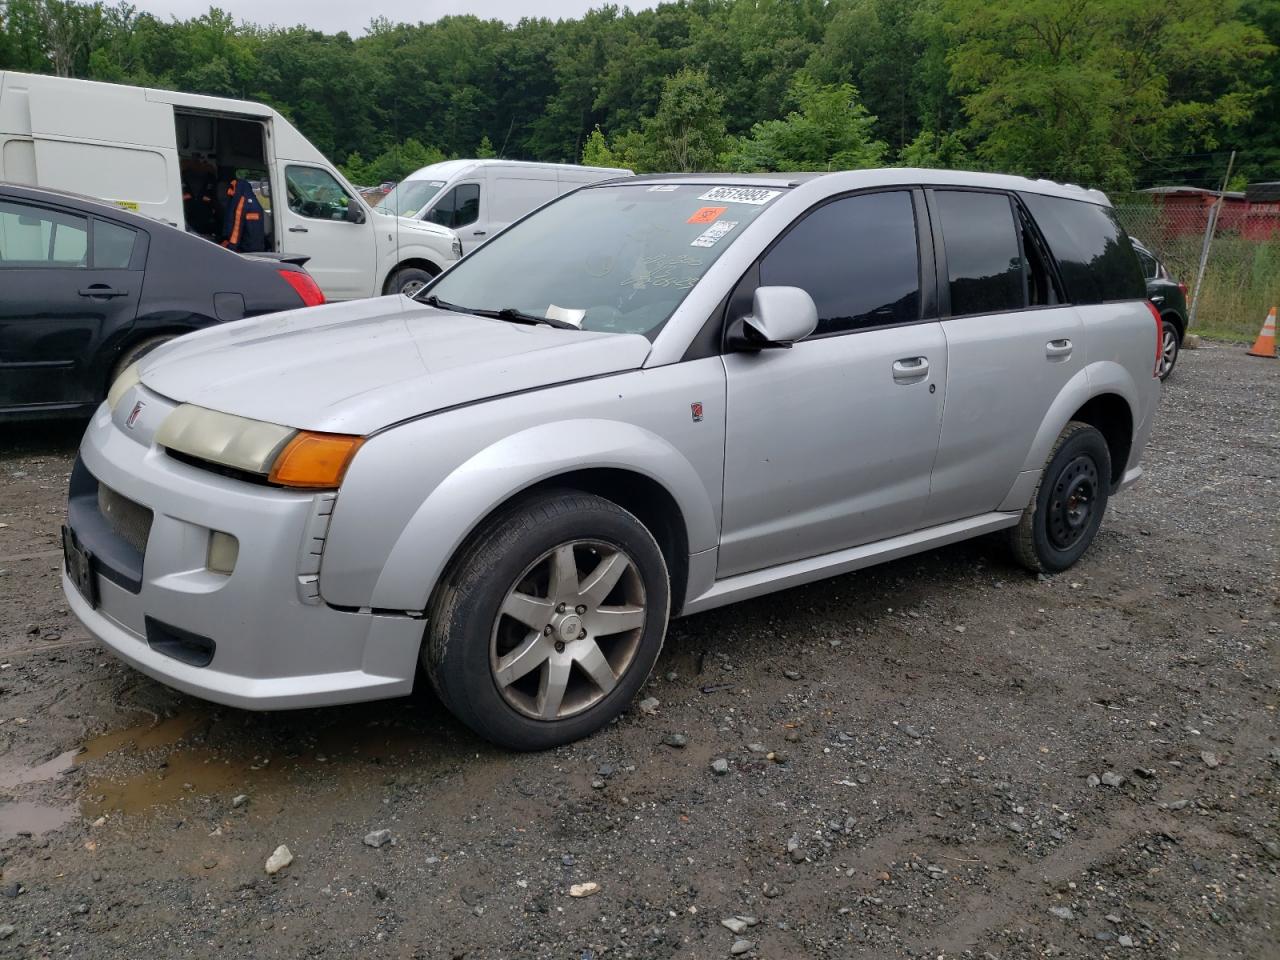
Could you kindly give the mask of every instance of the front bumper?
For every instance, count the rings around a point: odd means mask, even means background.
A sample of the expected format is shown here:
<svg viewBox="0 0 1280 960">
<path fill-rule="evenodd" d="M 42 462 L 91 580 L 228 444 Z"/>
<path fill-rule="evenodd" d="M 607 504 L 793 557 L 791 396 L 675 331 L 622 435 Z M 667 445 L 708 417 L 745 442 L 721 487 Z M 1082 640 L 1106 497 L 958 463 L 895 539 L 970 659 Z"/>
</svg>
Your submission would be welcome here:
<svg viewBox="0 0 1280 960">
<path fill-rule="evenodd" d="M 109 649 L 136 668 L 167 685 L 219 703 L 255 709 L 277 709 L 341 703 L 403 695 L 412 689 L 424 623 L 412 617 L 333 608 L 322 602 L 315 587 L 332 495 L 293 492 L 233 479 L 180 462 L 138 435 L 130 435 L 104 405 L 95 415 L 82 443 L 68 524 L 82 544 L 94 554 L 98 604 L 94 609 L 64 572 L 62 586 L 72 611 Z M 85 484 L 100 484 L 152 512 L 152 520 L 135 571 L 117 569 L 130 552 L 113 539 L 110 523 L 95 522 Z M 238 559 L 231 575 L 215 574 L 205 566 L 212 531 L 228 532 L 239 540 Z M 171 403 L 139 387 L 134 392 L 158 413 Z M 196 657 L 175 638 L 196 638 Z M 120 406 L 127 410 L 135 397 L 127 396 Z"/>
</svg>

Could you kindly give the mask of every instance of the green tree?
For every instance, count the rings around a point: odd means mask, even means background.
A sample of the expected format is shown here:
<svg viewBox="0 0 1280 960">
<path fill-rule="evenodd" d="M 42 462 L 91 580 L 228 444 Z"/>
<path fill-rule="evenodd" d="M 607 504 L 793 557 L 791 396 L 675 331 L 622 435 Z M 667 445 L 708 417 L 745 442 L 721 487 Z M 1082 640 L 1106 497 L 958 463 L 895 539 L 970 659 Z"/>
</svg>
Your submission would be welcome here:
<svg viewBox="0 0 1280 960">
<path fill-rule="evenodd" d="M 617 158 L 609 147 L 605 137 L 597 124 L 585 143 L 580 160 L 583 165 L 594 166 L 613 167 L 617 166 Z"/>
<path fill-rule="evenodd" d="M 725 126 L 723 97 L 711 84 L 706 72 L 684 68 L 664 82 L 662 96 L 655 115 L 643 119 L 639 135 L 628 138 L 621 152 L 630 167 L 639 170 L 697 171 L 715 169 L 721 155 L 730 143 Z"/>
<path fill-rule="evenodd" d="M 1240 21 L 1237 0 L 1065 0 L 1031 0 L 996 4 L 986 0 L 945 0 L 954 38 L 949 58 L 952 86 L 961 96 L 977 161 L 990 168 L 1123 189 L 1133 186 L 1145 158 L 1213 148 L 1249 118 L 1260 91 L 1252 78 L 1272 51 L 1259 30 Z"/>
<path fill-rule="evenodd" d="M 475 151 L 475 157 L 479 159 L 484 159 L 495 158 L 497 154 L 489 137 L 485 134 L 481 139 Z"/>
<path fill-rule="evenodd" d="M 857 91 L 852 84 L 820 85 L 802 77 L 794 85 L 790 96 L 799 108 L 781 119 L 754 124 L 748 137 L 739 142 L 726 158 L 726 165 L 733 170 L 751 171 L 860 169 L 879 165 L 883 160 L 887 149 L 885 143 L 872 137 L 876 119 L 859 102 Z"/>
</svg>

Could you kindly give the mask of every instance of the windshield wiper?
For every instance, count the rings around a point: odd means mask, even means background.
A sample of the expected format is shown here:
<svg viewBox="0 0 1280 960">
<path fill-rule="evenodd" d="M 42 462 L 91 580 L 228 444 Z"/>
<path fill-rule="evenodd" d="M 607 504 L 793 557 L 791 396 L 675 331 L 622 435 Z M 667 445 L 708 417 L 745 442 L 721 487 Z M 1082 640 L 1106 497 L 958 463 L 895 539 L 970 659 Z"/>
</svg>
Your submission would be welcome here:
<svg viewBox="0 0 1280 960">
<path fill-rule="evenodd" d="M 439 308 L 487 318 L 504 320 L 532 325 L 543 324 L 559 329 L 580 330 L 578 326 L 561 320 L 524 312 L 512 307 L 507 307 L 496 310 L 466 307 L 446 302 L 432 294 L 419 301 L 425 304 Z"/>
</svg>

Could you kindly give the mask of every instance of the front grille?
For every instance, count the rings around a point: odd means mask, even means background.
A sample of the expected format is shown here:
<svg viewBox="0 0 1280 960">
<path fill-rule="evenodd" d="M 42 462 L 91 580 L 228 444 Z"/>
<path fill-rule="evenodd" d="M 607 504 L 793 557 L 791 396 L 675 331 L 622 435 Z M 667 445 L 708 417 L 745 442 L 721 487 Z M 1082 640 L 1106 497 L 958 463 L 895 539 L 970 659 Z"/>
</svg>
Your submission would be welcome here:
<svg viewBox="0 0 1280 960">
<path fill-rule="evenodd" d="M 153 517 L 151 510 L 121 495 L 103 484 L 99 482 L 97 496 L 99 511 L 115 534 L 136 549 L 140 553 L 144 555 Z"/>
</svg>

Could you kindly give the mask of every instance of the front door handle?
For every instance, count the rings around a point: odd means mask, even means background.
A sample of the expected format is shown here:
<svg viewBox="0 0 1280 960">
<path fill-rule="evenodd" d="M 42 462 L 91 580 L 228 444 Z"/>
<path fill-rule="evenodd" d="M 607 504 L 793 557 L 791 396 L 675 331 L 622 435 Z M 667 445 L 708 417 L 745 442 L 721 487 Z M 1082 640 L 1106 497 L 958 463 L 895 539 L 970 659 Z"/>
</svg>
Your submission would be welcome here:
<svg viewBox="0 0 1280 960">
<path fill-rule="evenodd" d="M 906 384 L 920 381 L 928 376 L 929 368 L 929 362 L 926 357 L 920 356 L 919 357 L 905 358 L 895 361 L 892 366 L 893 379 L 897 382 Z"/>
<path fill-rule="evenodd" d="M 1059 360 L 1069 358 L 1073 349 L 1072 340 L 1063 338 L 1052 340 L 1047 343 L 1045 349 L 1046 357 L 1052 360 Z"/>
<path fill-rule="evenodd" d="M 486 235 L 486 231 L 481 230 L 473 231 L 473 235 L 478 237 Z"/>
<path fill-rule="evenodd" d="M 95 284 L 85 288 L 80 288 L 78 292 L 81 297 L 108 299 L 115 297 L 127 296 L 128 292 L 123 290 L 119 290 L 103 284 Z"/>
<path fill-rule="evenodd" d="M 288 227 L 288 232 L 297 233 L 305 233 L 309 232 L 308 228 L 296 226 Z"/>
</svg>

